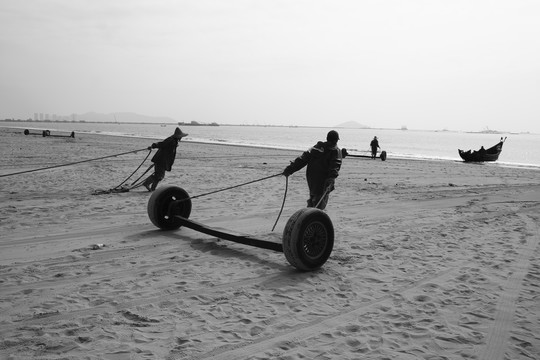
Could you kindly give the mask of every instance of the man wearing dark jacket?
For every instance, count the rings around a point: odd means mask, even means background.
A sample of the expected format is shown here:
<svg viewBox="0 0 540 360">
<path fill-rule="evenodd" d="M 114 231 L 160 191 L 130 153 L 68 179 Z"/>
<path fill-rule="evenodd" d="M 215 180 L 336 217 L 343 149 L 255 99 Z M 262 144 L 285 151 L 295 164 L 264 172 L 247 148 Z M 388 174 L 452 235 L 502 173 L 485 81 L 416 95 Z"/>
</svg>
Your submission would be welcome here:
<svg viewBox="0 0 540 360">
<path fill-rule="evenodd" d="M 176 149 L 180 140 L 189 134 L 184 133 L 177 127 L 173 135 L 160 142 L 154 143 L 147 149 L 157 148 L 158 150 L 151 160 L 154 164 L 154 173 L 147 178 L 143 183 L 149 192 L 156 190 L 157 184 L 165 177 L 165 171 L 171 171 L 176 155 Z"/>
<path fill-rule="evenodd" d="M 371 151 L 371 158 L 374 159 L 376 158 L 377 154 L 377 149 L 381 149 L 380 148 L 377 136 L 376 135 L 370 143 Z"/>
<path fill-rule="evenodd" d="M 333 130 L 327 133 L 327 142 L 318 141 L 318 143 L 298 157 L 283 171 L 283 175 L 288 176 L 301 169 L 307 165 L 306 175 L 310 196 L 307 202 L 307 207 L 316 207 L 322 210 L 326 207 L 328 200 L 329 194 L 334 188 L 334 184 L 335 180 L 338 176 L 342 161 L 342 151 L 338 148 L 337 143 L 339 139 L 339 134 Z"/>
</svg>

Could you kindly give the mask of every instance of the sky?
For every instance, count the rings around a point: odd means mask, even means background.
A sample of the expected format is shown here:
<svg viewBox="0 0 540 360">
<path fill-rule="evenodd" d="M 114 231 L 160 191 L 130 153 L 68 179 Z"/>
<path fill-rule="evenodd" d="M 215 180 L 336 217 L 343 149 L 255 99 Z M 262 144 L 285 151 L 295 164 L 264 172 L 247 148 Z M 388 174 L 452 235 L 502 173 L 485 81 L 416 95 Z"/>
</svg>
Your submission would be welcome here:
<svg viewBox="0 0 540 360">
<path fill-rule="evenodd" d="M 540 132 L 540 0 L 168 0 L 0 0 L 0 118 L 28 119 L 39 113 L 65 115 L 92 112 L 104 113 L 129 112 L 145 115 L 171 117 L 174 121 L 231 124 L 330 126 L 352 121 L 375 128 L 401 128 L 427 130 Z"/>
</svg>

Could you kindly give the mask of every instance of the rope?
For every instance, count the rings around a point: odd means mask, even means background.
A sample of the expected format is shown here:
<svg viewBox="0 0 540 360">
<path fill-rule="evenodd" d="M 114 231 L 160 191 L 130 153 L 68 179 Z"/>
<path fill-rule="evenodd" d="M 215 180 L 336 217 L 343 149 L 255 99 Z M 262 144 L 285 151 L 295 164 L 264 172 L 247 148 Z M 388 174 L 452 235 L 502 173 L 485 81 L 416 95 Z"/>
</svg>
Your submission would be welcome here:
<svg viewBox="0 0 540 360">
<path fill-rule="evenodd" d="M 135 171 L 129 176 L 121 183 L 115 187 L 108 190 L 95 190 L 91 195 L 100 195 L 114 193 L 119 193 L 128 192 L 133 189 L 140 187 L 145 182 L 143 181 L 137 184 L 137 183 L 146 173 L 154 167 L 154 164 L 150 165 L 139 178 L 133 182 L 130 186 L 121 186 L 126 182 L 142 165 L 146 160 L 149 157 L 147 156 Z"/>
<path fill-rule="evenodd" d="M 280 171 L 280 173 L 272 175 L 259 179 L 240 184 L 225 188 L 206 193 L 201 194 L 183 199 L 181 200 L 184 201 L 189 200 L 201 197 L 210 195 L 215 193 L 224 191 L 228 190 L 247 185 L 269 179 L 273 177 L 279 176 L 283 174 Z"/>
<path fill-rule="evenodd" d="M 321 198 L 319 200 L 315 207 L 316 208 L 318 208 L 320 204 L 328 193 L 331 191 L 329 187 L 331 186 L 327 187 Z"/>
<path fill-rule="evenodd" d="M 148 154 L 138 167 L 130 174 L 127 178 L 114 188 L 112 189 L 116 189 L 120 187 L 137 172 L 144 163 L 148 158 L 151 153 L 151 150 L 149 150 Z M 136 181 L 140 179 L 140 178 L 131 184 L 133 185 Z M 147 170 L 143 175 L 148 171 L 149 170 Z"/>
<path fill-rule="evenodd" d="M 247 156 L 245 155 L 224 155 L 220 156 L 183 156 L 183 159 L 193 160 L 204 159 L 213 159 L 232 158 L 244 158 Z M 276 154 L 278 155 L 273 155 L 273 157 L 289 157 L 292 155 L 288 154 Z"/>
<path fill-rule="evenodd" d="M 286 183 L 284 195 L 283 200 L 280 211 L 274 224 L 271 231 L 273 232 L 276 226 L 281 215 L 285 204 L 288 187 L 288 176 L 286 176 Z"/>
<path fill-rule="evenodd" d="M 92 161 L 100 160 L 108 158 L 115 157 L 132 153 L 135 153 L 140 151 L 147 150 L 147 148 L 143 148 L 145 149 L 141 149 L 122 153 L 113 155 L 105 156 L 97 158 L 84 160 L 70 163 L 57 165 L 53 166 L 40 168 L 36 169 L 23 171 L 14 173 L 0 175 L 0 178 L 28 173 L 40 171 L 45 170 L 73 165 Z"/>
<path fill-rule="evenodd" d="M 139 182 L 141 183 L 137 183 L 144 175 L 154 167 L 154 163 L 147 168 L 147 169 L 142 175 L 133 182 L 132 183 L 130 188 L 132 189 L 140 187 L 145 182 L 143 181 Z"/>
<path fill-rule="evenodd" d="M 259 179 L 240 184 L 221 189 L 206 193 L 201 194 L 183 199 L 179 201 L 185 201 L 201 197 L 206 196 L 219 192 L 228 190 L 258 182 L 269 179 L 275 177 L 283 175 L 282 171 L 280 173 L 272 175 Z M 274 229 L 281 215 L 285 203 L 288 186 L 288 177 L 286 177 L 286 186 L 282 205 L 279 213 L 275 223 L 272 229 L 273 232 L 275 230 Z"/>
</svg>

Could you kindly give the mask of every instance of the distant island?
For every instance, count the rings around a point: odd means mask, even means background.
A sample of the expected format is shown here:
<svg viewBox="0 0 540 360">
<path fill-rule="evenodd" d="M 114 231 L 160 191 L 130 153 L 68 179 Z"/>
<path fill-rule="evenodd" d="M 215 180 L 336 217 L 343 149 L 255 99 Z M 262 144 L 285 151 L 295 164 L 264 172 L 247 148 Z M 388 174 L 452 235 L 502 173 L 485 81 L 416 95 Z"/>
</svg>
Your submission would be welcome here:
<svg viewBox="0 0 540 360">
<path fill-rule="evenodd" d="M 489 134 L 500 134 L 505 133 L 500 131 L 494 130 L 492 130 L 487 127 L 483 130 L 478 132 L 478 133 Z"/>
<path fill-rule="evenodd" d="M 366 129 L 370 129 L 370 127 L 366 125 L 361 124 L 355 121 L 349 121 L 337 125 L 334 127 L 341 128 L 347 128 Z"/>
<path fill-rule="evenodd" d="M 209 123 L 210 124 L 205 123 L 201 123 L 194 121 L 192 121 L 188 123 L 184 122 L 178 122 L 178 125 L 181 126 L 219 126 L 219 124 L 215 122 Z"/>
</svg>

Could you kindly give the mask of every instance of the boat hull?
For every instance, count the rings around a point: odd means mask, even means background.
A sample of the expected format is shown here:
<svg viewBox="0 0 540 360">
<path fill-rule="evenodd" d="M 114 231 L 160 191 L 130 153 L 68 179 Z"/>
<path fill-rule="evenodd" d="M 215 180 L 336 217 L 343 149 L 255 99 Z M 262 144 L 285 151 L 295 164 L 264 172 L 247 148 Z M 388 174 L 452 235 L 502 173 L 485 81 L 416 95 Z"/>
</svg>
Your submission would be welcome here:
<svg viewBox="0 0 540 360">
<path fill-rule="evenodd" d="M 501 141 L 493 147 L 486 149 L 482 148 L 476 151 L 470 151 L 472 150 L 465 151 L 458 148 L 458 152 L 461 158 L 466 162 L 492 162 L 498 160 L 499 155 L 502 151 L 503 144 L 506 139 L 505 137 L 504 141 L 501 137 Z"/>
</svg>

